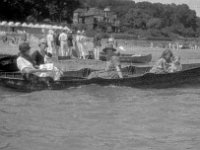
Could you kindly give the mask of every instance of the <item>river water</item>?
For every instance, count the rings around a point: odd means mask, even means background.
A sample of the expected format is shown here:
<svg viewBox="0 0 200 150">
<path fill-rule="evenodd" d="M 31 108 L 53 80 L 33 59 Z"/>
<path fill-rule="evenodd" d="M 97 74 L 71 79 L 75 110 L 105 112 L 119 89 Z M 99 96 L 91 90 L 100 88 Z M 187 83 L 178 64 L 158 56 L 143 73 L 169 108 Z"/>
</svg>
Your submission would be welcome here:
<svg viewBox="0 0 200 150">
<path fill-rule="evenodd" d="M 200 150 L 200 87 L 188 87 L 168 89 L 138 89 L 123 87 L 102 87 L 94 86 L 86 86 L 74 89 L 70 89 L 61 91 L 45 91 L 29 93 L 18 93 L 0 88 L 0 150 L 184 150 L 189 149 L 196 150 Z"/>
</svg>

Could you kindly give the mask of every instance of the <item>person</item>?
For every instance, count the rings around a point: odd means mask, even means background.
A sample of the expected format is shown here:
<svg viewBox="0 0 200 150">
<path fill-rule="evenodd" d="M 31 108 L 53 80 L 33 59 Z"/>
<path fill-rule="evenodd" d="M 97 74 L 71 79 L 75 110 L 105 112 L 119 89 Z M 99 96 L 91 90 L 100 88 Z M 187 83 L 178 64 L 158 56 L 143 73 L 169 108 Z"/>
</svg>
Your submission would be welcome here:
<svg viewBox="0 0 200 150">
<path fill-rule="evenodd" d="M 170 62 L 171 64 L 172 62 L 172 61 L 174 57 L 174 56 L 171 50 L 170 49 L 166 49 L 162 54 L 160 58 L 150 71 L 150 73 L 161 74 L 165 73 L 169 73 Z"/>
<path fill-rule="evenodd" d="M 68 42 L 68 56 L 71 57 L 72 57 L 73 43 L 73 38 L 72 31 L 69 31 L 67 42 Z"/>
<path fill-rule="evenodd" d="M 168 69 L 170 73 L 178 72 L 182 70 L 181 58 L 179 57 L 175 57 L 171 64 L 170 65 L 169 69 Z"/>
<path fill-rule="evenodd" d="M 29 44 L 30 43 L 24 42 L 19 45 L 19 57 L 17 59 L 17 66 L 19 70 L 23 73 L 28 74 L 33 74 L 39 77 L 50 77 L 55 80 L 59 80 L 62 74 L 63 73 L 56 69 L 53 65 L 50 66 L 49 64 L 48 68 L 44 65 L 37 66 L 35 62 L 32 58 L 30 54 L 30 50 L 31 48 Z"/>
<path fill-rule="evenodd" d="M 61 54 L 62 56 L 66 56 L 67 48 L 67 41 L 68 37 L 64 30 L 63 30 L 61 34 L 59 36 L 60 46 Z"/>
<path fill-rule="evenodd" d="M 54 40 L 54 31 L 53 30 L 49 30 L 49 32 L 47 36 L 47 46 L 48 44 L 47 52 L 53 54 Z"/>
<path fill-rule="evenodd" d="M 119 57 L 115 55 L 116 50 L 113 46 L 113 44 L 109 44 L 105 49 L 102 50 L 106 53 L 107 56 L 107 60 L 105 70 L 101 71 L 93 72 L 89 75 L 88 79 L 97 78 L 114 79 L 123 78 L 123 75 L 121 69 L 120 61 Z"/>
<path fill-rule="evenodd" d="M 35 73 L 40 73 L 45 72 L 45 70 L 37 69 L 36 65 L 34 61 L 31 57 L 30 54 L 30 50 L 31 48 L 29 44 L 30 43 L 24 42 L 20 44 L 19 47 L 19 55 L 17 59 L 17 66 L 19 70 L 23 73 L 30 73 L 28 74 Z"/>
<path fill-rule="evenodd" d="M 84 44 L 83 46 L 85 38 L 83 34 L 84 33 L 78 30 L 77 33 L 76 39 L 78 51 L 79 51 L 79 58 L 82 59 L 86 59 L 86 56 L 84 50 Z"/>
<path fill-rule="evenodd" d="M 94 49 L 94 58 L 97 60 L 101 59 L 100 58 L 99 54 L 101 49 L 102 43 L 101 44 L 102 39 L 99 29 L 98 32 L 94 37 L 93 41 Z"/>
<path fill-rule="evenodd" d="M 57 30 L 54 37 L 54 43 L 56 51 L 56 56 L 59 56 L 59 52 L 60 44 L 59 38 L 60 34 L 58 30 Z"/>
<path fill-rule="evenodd" d="M 44 64 L 45 64 L 45 57 L 47 54 L 47 47 L 48 47 L 46 39 L 40 39 L 39 44 L 39 50 L 37 50 L 32 54 L 32 58 L 35 62 L 37 66 Z"/>
</svg>

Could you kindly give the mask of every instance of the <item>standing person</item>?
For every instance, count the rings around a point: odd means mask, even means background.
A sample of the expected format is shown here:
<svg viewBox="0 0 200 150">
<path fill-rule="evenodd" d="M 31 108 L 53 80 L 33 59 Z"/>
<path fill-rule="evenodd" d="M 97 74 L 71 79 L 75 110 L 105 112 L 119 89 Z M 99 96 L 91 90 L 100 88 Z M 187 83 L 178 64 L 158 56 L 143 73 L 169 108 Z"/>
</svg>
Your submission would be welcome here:
<svg viewBox="0 0 200 150">
<path fill-rule="evenodd" d="M 94 58 L 97 60 L 101 59 L 99 58 L 99 54 L 101 49 L 102 43 L 101 44 L 102 39 L 99 29 L 98 32 L 95 36 L 93 40 L 94 48 Z"/>
<path fill-rule="evenodd" d="M 54 40 L 54 31 L 53 30 L 49 30 L 47 37 L 47 46 L 48 44 L 47 52 L 51 54 L 53 54 Z"/>
<path fill-rule="evenodd" d="M 55 41 L 56 57 L 57 56 L 59 56 L 59 52 L 60 44 L 59 38 L 60 34 L 58 30 L 57 30 L 55 34 L 54 40 L 55 38 L 54 42 Z"/>
<path fill-rule="evenodd" d="M 85 59 L 85 54 L 83 45 L 84 39 L 83 32 L 79 31 L 78 30 L 76 40 L 78 49 L 79 51 L 79 58 L 81 59 Z"/>
<path fill-rule="evenodd" d="M 66 56 L 67 46 L 67 41 L 68 37 L 64 30 L 63 30 L 61 34 L 59 36 L 60 46 L 61 54 L 62 56 Z"/>
<path fill-rule="evenodd" d="M 67 38 L 68 44 L 68 56 L 71 57 L 72 57 L 73 41 L 73 36 L 72 31 L 69 31 L 68 36 L 68 40 Z"/>
</svg>

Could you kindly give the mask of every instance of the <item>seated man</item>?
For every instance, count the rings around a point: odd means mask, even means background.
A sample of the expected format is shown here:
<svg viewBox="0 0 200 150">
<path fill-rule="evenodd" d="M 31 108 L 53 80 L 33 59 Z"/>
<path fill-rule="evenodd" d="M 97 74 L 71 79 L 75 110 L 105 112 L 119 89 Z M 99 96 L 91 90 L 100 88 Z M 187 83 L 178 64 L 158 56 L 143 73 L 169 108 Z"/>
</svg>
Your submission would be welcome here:
<svg viewBox="0 0 200 150">
<path fill-rule="evenodd" d="M 90 79 L 95 78 L 101 78 L 110 79 L 123 78 L 123 76 L 121 70 L 120 62 L 119 57 L 115 56 L 115 53 L 113 53 L 117 50 L 115 49 L 114 49 L 112 44 L 109 44 L 103 51 L 106 53 L 107 57 L 106 67 L 104 71 L 100 71 L 94 72 L 91 73 L 88 78 Z"/>
<path fill-rule="evenodd" d="M 19 52 L 19 57 L 17 59 L 17 65 L 19 69 L 22 73 L 35 74 L 36 76 L 43 77 L 51 77 L 55 80 L 59 80 L 59 79 L 61 75 L 58 76 L 56 71 L 55 71 L 51 68 L 53 70 L 49 70 L 44 68 L 37 69 L 39 68 L 37 67 L 35 61 L 31 58 L 30 53 L 30 48 L 31 50 L 29 43 L 25 42 L 21 44 L 20 44 L 19 48 L 20 54 Z"/>
<path fill-rule="evenodd" d="M 39 42 L 39 50 L 37 50 L 32 54 L 32 58 L 35 62 L 37 66 L 44 65 L 42 64 L 49 63 L 49 59 L 53 58 L 52 57 L 52 54 L 51 53 L 47 53 L 47 46 L 48 48 L 47 41 L 45 39 L 41 39 Z"/>
</svg>

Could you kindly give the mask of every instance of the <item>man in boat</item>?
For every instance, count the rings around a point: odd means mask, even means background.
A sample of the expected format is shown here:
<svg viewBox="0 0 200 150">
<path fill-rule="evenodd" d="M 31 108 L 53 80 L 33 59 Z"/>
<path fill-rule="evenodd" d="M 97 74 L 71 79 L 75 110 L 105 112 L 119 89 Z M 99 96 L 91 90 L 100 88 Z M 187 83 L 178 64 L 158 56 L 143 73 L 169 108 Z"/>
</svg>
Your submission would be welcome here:
<svg viewBox="0 0 200 150">
<path fill-rule="evenodd" d="M 25 42 L 19 45 L 19 57 L 17 59 L 17 64 L 18 68 L 22 73 L 29 74 L 33 74 L 39 77 L 50 77 L 54 79 L 55 80 L 59 80 L 61 76 L 62 73 L 57 70 L 55 70 L 55 66 L 54 68 L 53 64 L 48 66 L 49 67 L 45 66 L 45 68 L 43 65 L 39 66 L 37 66 L 35 62 L 30 55 L 30 52 L 31 48 L 29 44 L 30 43 Z"/>
<path fill-rule="evenodd" d="M 39 66 L 43 64 L 45 64 L 45 59 L 46 55 L 51 55 L 47 53 L 47 47 L 48 47 L 46 39 L 41 39 L 39 42 L 39 50 L 37 50 L 32 54 L 32 58 L 35 62 L 37 66 Z"/>
<path fill-rule="evenodd" d="M 94 72 L 91 73 L 88 78 L 90 79 L 94 78 L 98 78 L 113 79 L 123 78 L 123 73 L 122 75 L 120 61 L 119 57 L 115 54 L 116 50 L 113 46 L 113 44 L 108 44 L 108 46 L 102 50 L 106 53 L 107 57 L 107 60 L 105 70 Z"/>
</svg>

